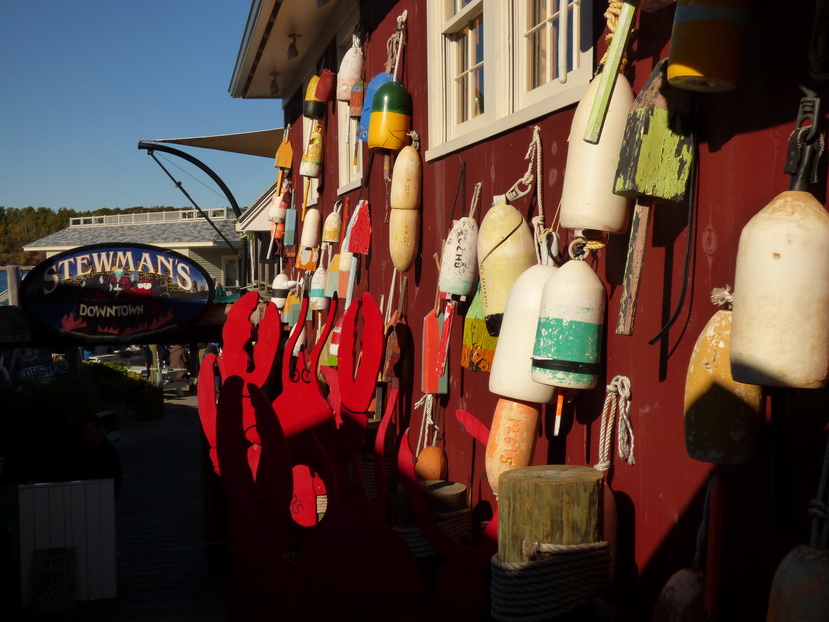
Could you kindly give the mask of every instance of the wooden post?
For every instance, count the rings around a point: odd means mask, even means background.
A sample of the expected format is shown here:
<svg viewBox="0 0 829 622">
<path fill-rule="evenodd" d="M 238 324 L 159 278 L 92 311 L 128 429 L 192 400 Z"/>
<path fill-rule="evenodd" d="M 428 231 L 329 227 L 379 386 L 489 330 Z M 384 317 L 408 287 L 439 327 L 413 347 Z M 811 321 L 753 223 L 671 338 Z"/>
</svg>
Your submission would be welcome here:
<svg viewBox="0 0 829 622">
<path fill-rule="evenodd" d="M 571 545 L 598 542 L 601 538 L 601 517 L 603 474 L 592 467 L 565 465 L 543 465 L 520 468 L 508 471 L 502 474 L 499 480 L 499 535 L 498 560 L 502 562 L 518 562 L 527 561 L 523 552 L 524 539 L 543 543 Z"/>
<path fill-rule="evenodd" d="M 7 278 L 7 285 L 9 293 L 9 305 L 11 306 L 20 307 L 19 288 L 19 266 L 6 266 Z"/>
</svg>

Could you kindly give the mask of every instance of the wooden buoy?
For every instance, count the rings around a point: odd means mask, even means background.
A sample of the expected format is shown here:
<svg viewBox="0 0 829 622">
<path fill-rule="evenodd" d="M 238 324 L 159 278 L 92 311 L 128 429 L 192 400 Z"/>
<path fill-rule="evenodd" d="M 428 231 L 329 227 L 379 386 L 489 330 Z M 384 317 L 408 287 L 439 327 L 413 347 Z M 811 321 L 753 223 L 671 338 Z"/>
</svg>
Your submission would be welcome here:
<svg viewBox="0 0 829 622">
<path fill-rule="evenodd" d="M 561 202 L 560 221 L 562 227 L 573 229 L 587 229 L 605 231 L 611 233 L 624 233 L 628 228 L 629 199 L 613 193 L 614 182 L 628 114 L 634 99 L 630 85 L 624 76 L 619 75 L 613 90 L 600 139 L 596 145 L 583 140 L 588 119 L 598 87 L 599 79 L 594 79 L 588 87 L 576 109 L 571 126 Z"/>
<path fill-rule="evenodd" d="M 420 480 L 445 480 L 448 472 L 447 459 L 445 452 L 439 447 L 435 445 L 430 445 L 422 449 L 417 457 L 417 462 L 415 465 L 415 473 Z"/>
<path fill-rule="evenodd" d="M 400 273 L 410 269 L 414 263 L 419 246 L 421 203 L 421 186 L 422 164 L 417 145 L 403 147 L 397 155 L 393 170 L 390 195 L 389 236 L 390 255 L 393 264 Z"/>
<path fill-rule="evenodd" d="M 703 329 L 694 347 L 688 367 L 685 388 L 684 408 L 685 416 L 684 421 L 685 443 L 688 455 L 693 459 L 716 464 L 745 464 L 753 454 L 758 442 L 764 421 L 761 415 L 763 394 L 761 386 L 736 382 L 732 377 L 730 360 L 732 312 L 724 309 L 716 312 Z"/>
<path fill-rule="evenodd" d="M 599 369 L 606 294 L 602 282 L 585 261 L 571 260 L 558 269 L 545 284 L 542 295 L 532 361 L 532 379 L 538 382 L 564 388 L 587 389 L 595 387 Z"/>
<path fill-rule="evenodd" d="M 746 224 L 741 234 L 737 251 L 731 347 L 731 366 L 734 379 L 740 382 L 778 387 L 822 388 L 826 383 L 829 366 L 829 292 L 829 214 L 809 192 L 787 191 L 780 194 Z"/>
<path fill-rule="evenodd" d="M 447 237 L 441 259 L 441 264 L 438 283 L 439 290 L 443 293 L 452 296 L 467 296 L 475 286 L 477 281 L 477 249 L 478 227 L 474 218 L 468 217 L 463 217 L 454 221 Z"/>
<path fill-rule="evenodd" d="M 412 117 L 412 97 L 399 81 L 395 79 L 381 86 L 373 97 L 367 143 L 370 150 L 399 151 L 405 146 L 409 144 L 409 133 L 411 129 Z"/>
<path fill-rule="evenodd" d="M 494 494 L 498 496 L 499 486 L 499 477 L 508 470 L 525 467 L 531 464 L 537 439 L 540 410 L 537 404 L 500 398 L 497 403 L 493 417 L 486 449 L 485 468 L 488 480 Z"/>
<path fill-rule="evenodd" d="M 300 165 L 300 173 L 303 177 L 310 178 L 315 178 L 319 177 L 322 164 L 323 152 L 323 144 L 320 125 L 317 124 L 311 133 L 306 150 L 302 157 Z"/>
<path fill-rule="evenodd" d="M 326 218 L 323 225 L 322 236 L 322 241 L 329 243 L 339 243 L 341 234 L 342 214 L 342 203 L 339 199 L 335 204 L 331 213 Z"/>
<path fill-rule="evenodd" d="M 749 0 L 677 0 L 669 56 L 668 78 L 672 86 L 695 91 L 712 92 L 732 90 L 738 81 L 741 71 L 748 15 Z"/>
<path fill-rule="evenodd" d="M 553 399 L 555 387 L 539 383 L 532 379 L 532 357 L 538 322 L 538 315 L 544 285 L 557 270 L 555 266 L 534 265 L 520 275 L 510 291 L 506 305 L 500 334 L 490 372 L 489 389 L 492 393 L 511 399 L 539 403 L 548 403 Z"/>
<path fill-rule="evenodd" d="M 688 92 L 668 86 L 665 74 L 666 60 L 658 62 L 641 91 L 637 96 L 628 115 L 616 173 L 614 189 L 615 193 L 635 200 L 622 293 L 620 300 L 616 334 L 632 335 L 642 266 L 645 252 L 649 218 L 652 202 L 667 202 L 674 204 L 684 202 L 694 155 L 693 142 L 690 130 Z"/>
<path fill-rule="evenodd" d="M 523 216 L 512 206 L 506 203 L 506 198 L 502 195 L 495 197 L 493 205 L 487 212 L 482 221 L 478 237 L 477 255 L 486 325 L 489 334 L 495 336 L 499 334 L 508 295 L 513 284 L 524 271 L 536 263 L 536 259 L 532 234 Z"/>
<path fill-rule="evenodd" d="M 766 622 L 823 622 L 829 619 L 829 550 L 816 549 L 805 545 L 800 545 L 787 554 L 778 567 L 773 578 Z"/>
<path fill-rule="evenodd" d="M 329 69 L 323 68 L 320 74 L 315 93 L 315 97 L 323 103 L 327 103 L 333 101 L 337 87 L 337 75 Z"/>
<path fill-rule="evenodd" d="M 567 545 L 586 544 L 600 541 L 603 537 L 601 526 L 603 474 L 592 467 L 567 465 L 539 465 L 506 471 L 500 476 L 498 558 L 502 562 L 525 562 L 524 540 L 543 543 Z"/>
<path fill-rule="evenodd" d="M 424 318 L 423 325 L 421 356 L 421 389 L 424 394 L 441 395 L 448 393 L 448 368 L 445 368 L 443 374 L 437 375 L 436 371 L 440 347 L 440 342 L 443 325 L 445 319 L 443 314 L 432 308 Z"/>
<path fill-rule="evenodd" d="M 340 101 L 350 102 L 352 90 L 354 86 L 362 77 L 364 65 L 364 56 L 360 46 L 359 38 L 355 35 L 352 35 L 352 47 L 345 53 L 341 62 L 337 76 L 336 98 Z"/>
</svg>

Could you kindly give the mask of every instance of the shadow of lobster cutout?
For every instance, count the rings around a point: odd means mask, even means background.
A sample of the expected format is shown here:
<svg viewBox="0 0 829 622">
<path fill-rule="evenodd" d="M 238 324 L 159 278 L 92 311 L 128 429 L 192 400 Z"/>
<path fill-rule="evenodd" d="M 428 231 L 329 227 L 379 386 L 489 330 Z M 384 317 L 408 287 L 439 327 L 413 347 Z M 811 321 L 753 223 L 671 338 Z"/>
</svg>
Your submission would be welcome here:
<svg viewBox="0 0 829 622">
<path fill-rule="evenodd" d="M 328 389 L 325 395 L 316 372 L 323 347 L 333 329 L 339 303 L 333 298 L 325 324 L 310 352 L 300 349 L 297 357 L 291 356 L 304 326 L 300 322 L 284 341 L 278 310 L 269 303 L 258 325 L 251 320 L 260 303 L 256 291 L 234 303 L 223 329 L 222 356 L 205 355 L 198 381 L 199 412 L 214 469 L 221 477 L 228 501 L 230 561 L 227 610 L 229 620 L 272 620 L 294 615 L 303 620 L 353 620 L 486 619 L 489 599 L 489 562 L 497 547 L 497 517 L 493 517 L 478 546 L 461 544 L 443 533 L 431 514 L 427 492 L 414 475 L 414 460 L 405 431 L 396 438 L 398 478 L 426 538 L 437 553 L 436 570 L 430 578 L 423 573 L 409 547 L 393 528 L 384 466 L 386 439 L 399 393 L 397 380 L 390 382 L 386 407 L 372 447 L 366 447 L 367 416 L 384 356 L 384 323 L 378 306 L 368 293 L 355 300 L 343 316 L 337 369 L 322 367 Z M 365 490 L 359 464 L 360 452 L 373 454 L 377 497 L 372 500 Z M 328 501 L 321 518 L 317 518 L 317 495 L 324 493 Z M 307 318 L 308 301 L 305 297 L 298 317 Z M 474 436 L 485 445 L 489 430 Z M 217 400 L 216 370 L 222 379 Z M 458 418 L 474 416 L 459 411 Z"/>
</svg>

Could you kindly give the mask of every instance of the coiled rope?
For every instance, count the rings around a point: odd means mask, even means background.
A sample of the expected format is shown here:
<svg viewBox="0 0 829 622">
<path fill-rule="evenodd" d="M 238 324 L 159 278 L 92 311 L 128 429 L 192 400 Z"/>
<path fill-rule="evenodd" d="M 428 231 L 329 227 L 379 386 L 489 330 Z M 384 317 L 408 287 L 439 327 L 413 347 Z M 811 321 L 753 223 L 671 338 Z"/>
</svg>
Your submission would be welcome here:
<svg viewBox="0 0 829 622">
<path fill-rule="evenodd" d="M 618 434 L 618 456 L 627 463 L 631 465 L 635 464 L 634 449 L 634 436 L 630 416 L 631 385 L 628 377 L 617 375 L 607 386 L 599 436 L 599 462 L 593 467 L 597 470 L 605 472 L 611 467 L 610 455 L 613 442 L 612 438 L 614 424 L 617 411 L 619 415 Z"/>
</svg>

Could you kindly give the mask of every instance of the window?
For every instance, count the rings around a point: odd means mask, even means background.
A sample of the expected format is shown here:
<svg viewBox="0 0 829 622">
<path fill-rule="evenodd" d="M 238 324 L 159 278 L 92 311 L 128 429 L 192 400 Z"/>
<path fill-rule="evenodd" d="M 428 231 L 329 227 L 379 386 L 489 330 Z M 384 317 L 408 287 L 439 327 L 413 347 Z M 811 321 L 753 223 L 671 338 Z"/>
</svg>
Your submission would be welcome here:
<svg viewBox="0 0 829 622">
<path fill-rule="evenodd" d="M 447 93 L 446 97 L 429 97 L 429 150 L 426 154 L 427 159 L 441 156 L 577 102 L 592 77 L 593 59 L 591 21 L 593 0 L 428 0 L 428 38 L 429 88 L 431 93 Z"/>
<path fill-rule="evenodd" d="M 300 176 L 298 183 L 302 183 L 302 188 L 294 188 L 296 198 L 304 197 L 307 192 L 307 198 L 303 198 L 306 206 L 316 205 L 319 198 L 318 188 L 319 184 L 319 177 L 310 177 Z M 302 154 L 305 155 L 308 148 L 311 135 L 315 125 L 320 124 L 324 136 L 325 129 L 322 125 L 322 122 L 310 119 L 303 115 L 303 141 Z M 296 205 L 294 207 L 301 207 Z"/>
<path fill-rule="evenodd" d="M 359 118 L 352 118 L 349 113 L 350 109 L 349 102 L 337 101 L 338 161 L 338 187 L 337 194 L 341 195 L 358 187 L 361 182 L 363 167 L 363 148 L 357 137 Z M 352 47 L 354 34 L 357 28 L 358 10 L 354 10 L 337 36 L 337 66 L 339 67 L 344 55 Z"/>
<path fill-rule="evenodd" d="M 222 259 L 222 285 L 229 287 L 235 287 L 239 286 L 238 257 L 224 256 Z"/>
</svg>

